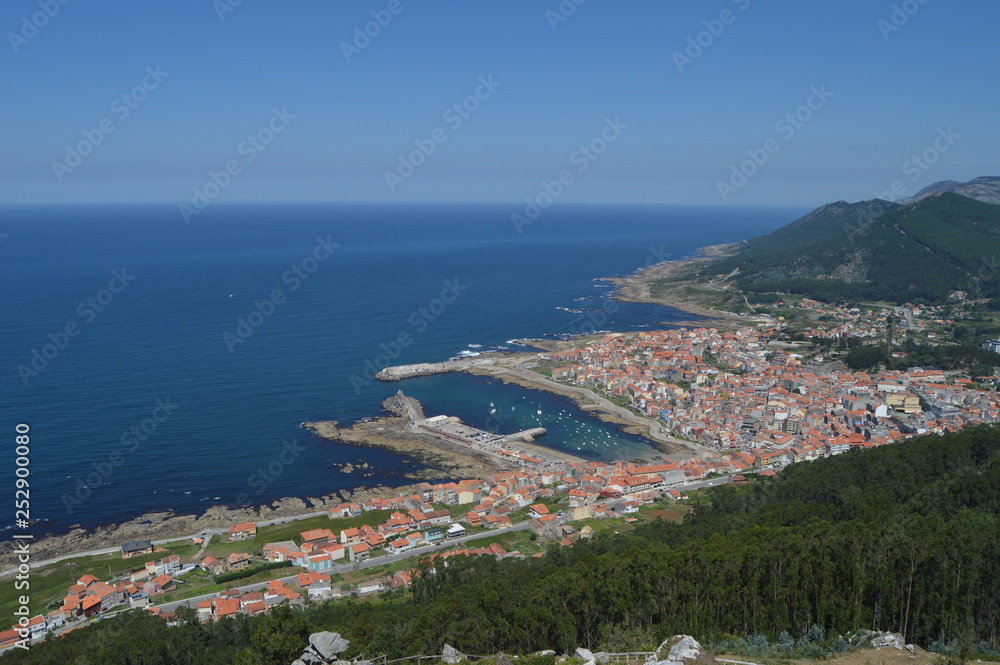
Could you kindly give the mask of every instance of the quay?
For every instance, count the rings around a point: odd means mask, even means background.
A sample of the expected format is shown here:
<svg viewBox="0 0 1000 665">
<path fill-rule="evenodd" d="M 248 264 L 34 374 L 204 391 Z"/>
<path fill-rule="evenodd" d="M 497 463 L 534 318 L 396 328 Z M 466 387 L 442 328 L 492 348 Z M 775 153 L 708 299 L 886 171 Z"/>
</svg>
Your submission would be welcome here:
<svg viewBox="0 0 1000 665">
<path fill-rule="evenodd" d="M 474 358 L 470 359 L 454 360 L 437 363 L 422 363 L 387 367 L 375 374 L 375 378 L 380 381 L 392 382 L 422 376 L 461 371 L 468 368 L 478 366 L 490 366 L 494 364 L 492 359 Z"/>
</svg>

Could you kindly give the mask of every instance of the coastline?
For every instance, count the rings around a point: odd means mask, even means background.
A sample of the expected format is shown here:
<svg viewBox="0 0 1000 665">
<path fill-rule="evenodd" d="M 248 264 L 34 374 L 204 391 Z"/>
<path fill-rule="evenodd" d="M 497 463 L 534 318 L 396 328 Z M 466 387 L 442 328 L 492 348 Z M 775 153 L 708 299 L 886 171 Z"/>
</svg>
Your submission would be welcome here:
<svg viewBox="0 0 1000 665">
<path fill-rule="evenodd" d="M 477 366 L 461 370 L 466 373 L 500 379 L 504 383 L 513 384 L 531 389 L 540 390 L 570 398 L 582 409 L 592 413 L 602 421 L 622 426 L 624 432 L 647 439 L 652 444 L 649 452 L 636 458 L 639 462 L 650 462 L 665 458 L 674 461 L 679 461 L 710 452 L 699 445 L 673 437 L 663 432 L 658 421 L 640 415 L 629 409 L 615 404 L 586 388 L 561 384 L 530 370 L 518 366 L 526 359 L 520 359 L 513 367 L 506 365 Z"/>
<path fill-rule="evenodd" d="M 132 539 L 164 540 L 185 538 L 206 530 L 225 528 L 234 523 L 292 518 L 319 512 L 347 501 L 358 501 L 371 497 L 387 498 L 406 492 L 418 482 L 488 476 L 514 467 L 492 457 L 434 437 L 405 430 L 409 419 L 396 409 L 389 399 L 382 405 L 395 414 L 341 429 L 332 420 L 302 424 L 318 437 L 338 445 L 379 448 L 398 454 L 424 465 L 425 469 L 404 476 L 413 483 L 392 487 L 380 484 L 367 486 L 360 482 L 354 490 L 342 490 L 319 497 L 287 497 L 270 500 L 256 507 L 211 506 L 200 514 L 179 514 L 169 509 L 145 513 L 123 522 L 98 526 L 90 530 L 72 524 L 64 534 L 44 535 L 33 543 L 34 559 L 40 560 L 113 547 Z M 699 446 L 664 434 L 656 421 L 612 403 L 586 388 L 564 385 L 518 365 L 538 358 L 535 353 L 503 354 L 492 363 L 451 370 L 496 378 L 503 382 L 565 396 L 603 421 L 623 426 L 624 431 L 651 441 L 649 453 L 638 458 L 646 462 L 666 458 L 677 462 L 706 452 Z M 689 322 L 662 322 L 669 326 L 727 327 L 747 320 L 730 313 L 704 307 L 675 288 L 653 297 L 650 291 L 652 283 L 679 279 L 690 266 L 730 254 L 740 243 L 702 247 L 694 258 L 658 263 L 627 277 L 598 278 L 615 285 L 614 300 L 665 305 L 706 319 Z M 543 351 L 557 352 L 585 346 L 589 341 L 620 332 L 579 336 L 566 340 L 519 339 L 515 342 Z M 567 461 L 587 461 L 579 457 L 537 443 L 519 442 L 518 446 L 530 453 L 555 457 Z M 17 564 L 11 541 L 0 543 L 0 567 Z"/>
<path fill-rule="evenodd" d="M 727 327 L 746 324 L 746 318 L 732 313 L 705 306 L 704 296 L 700 298 L 691 291 L 691 284 L 684 283 L 692 267 L 736 253 L 742 242 L 700 247 L 692 257 L 674 261 L 664 261 L 642 269 L 627 277 L 613 277 L 597 278 L 616 287 L 612 297 L 615 301 L 664 305 L 705 319 L 700 321 L 674 321 L 663 323 L 670 326 Z M 660 287 L 654 296 L 653 286 Z M 722 294 L 725 289 L 714 289 Z M 675 283 L 667 286 L 668 281 Z"/>
</svg>

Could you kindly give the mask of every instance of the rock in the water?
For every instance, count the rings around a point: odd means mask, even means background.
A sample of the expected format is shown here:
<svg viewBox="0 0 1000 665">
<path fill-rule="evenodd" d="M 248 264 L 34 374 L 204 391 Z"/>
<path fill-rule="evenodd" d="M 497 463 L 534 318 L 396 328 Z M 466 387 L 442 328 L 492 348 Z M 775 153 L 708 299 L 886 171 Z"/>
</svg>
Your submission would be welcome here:
<svg viewBox="0 0 1000 665">
<path fill-rule="evenodd" d="M 447 644 L 445 644 L 443 648 L 442 657 L 443 661 L 449 665 L 455 665 L 461 661 L 464 657 L 463 654 L 453 647 Z"/>
<path fill-rule="evenodd" d="M 350 642 L 339 635 L 340 634 L 326 631 L 310 634 L 309 641 L 311 649 L 326 662 L 337 660 L 337 654 L 341 653 L 347 650 Z"/>
<path fill-rule="evenodd" d="M 573 655 L 585 661 L 595 661 L 595 657 L 593 653 L 588 649 L 582 647 L 578 647 Z"/>
</svg>

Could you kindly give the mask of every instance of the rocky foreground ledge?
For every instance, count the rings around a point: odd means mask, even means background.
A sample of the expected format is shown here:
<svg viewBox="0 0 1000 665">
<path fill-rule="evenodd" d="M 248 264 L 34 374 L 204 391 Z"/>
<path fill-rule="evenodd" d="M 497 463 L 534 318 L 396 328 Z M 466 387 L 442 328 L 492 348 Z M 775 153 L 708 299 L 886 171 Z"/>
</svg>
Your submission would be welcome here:
<svg viewBox="0 0 1000 665">
<path fill-rule="evenodd" d="M 366 660 L 363 656 L 350 660 L 341 660 L 340 655 L 349 649 L 350 642 L 337 633 L 325 631 L 310 635 L 309 644 L 304 650 L 302 656 L 290 665 L 370 665 L 384 661 L 384 656 Z M 675 635 L 661 643 L 655 652 L 645 654 L 637 653 L 631 655 L 646 656 L 646 665 L 717 665 L 715 658 L 704 651 L 699 643 L 693 637 L 686 635 Z M 413 656 L 412 659 L 438 659 L 446 665 L 456 665 L 470 661 L 468 657 L 452 646 L 445 644 L 441 654 Z M 571 656 L 583 660 L 585 665 L 611 665 L 613 653 L 596 652 L 580 647 Z M 532 654 L 538 656 L 552 656 L 555 663 L 564 662 L 570 655 L 557 656 L 555 651 L 548 650 Z M 511 665 L 511 660 L 501 652 L 493 660 L 493 665 Z"/>
</svg>

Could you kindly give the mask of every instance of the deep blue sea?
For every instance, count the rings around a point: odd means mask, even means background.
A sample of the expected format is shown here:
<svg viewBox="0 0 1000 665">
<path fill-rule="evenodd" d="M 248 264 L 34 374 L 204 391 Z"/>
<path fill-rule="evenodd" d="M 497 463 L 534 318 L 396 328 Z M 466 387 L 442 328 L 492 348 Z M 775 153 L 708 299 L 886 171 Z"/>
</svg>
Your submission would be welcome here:
<svg viewBox="0 0 1000 665">
<path fill-rule="evenodd" d="M 417 468 L 393 454 L 320 442 L 298 426 L 303 421 L 333 419 L 345 424 L 381 413 L 380 401 L 400 388 L 422 400 L 428 413 L 456 415 L 473 425 L 511 432 L 541 422 L 550 432 L 541 442 L 597 459 L 626 459 L 646 445 L 553 396 L 466 375 L 441 375 L 388 385 L 367 380 L 372 368 L 512 348 L 511 339 L 562 336 L 604 330 L 654 329 L 692 317 L 661 306 L 614 303 L 600 277 L 627 274 L 661 260 L 683 258 L 700 246 L 749 238 L 792 222 L 804 209 L 670 206 L 566 206 L 550 208 L 518 234 L 509 217 L 519 206 L 492 204 L 320 204 L 214 205 L 185 225 L 174 205 L 0 207 L 0 278 L 3 283 L 0 358 L 4 374 L 0 423 L 8 444 L 8 487 L 13 500 L 15 424 L 26 423 L 31 427 L 31 517 L 52 530 L 114 522 L 155 510 L 199 512 L 214 504 L 263 503 L 285 496 L 318 496 L 362 485 L 409 483 L 402 474 Z M 371 477 L 341 473 L 335 465 L 360 459 L 374 467 Z M 503 418 L 490 420 L 490 401 Z M 13 506 L 0 528 L 14 523 Z"/>
</svg>

